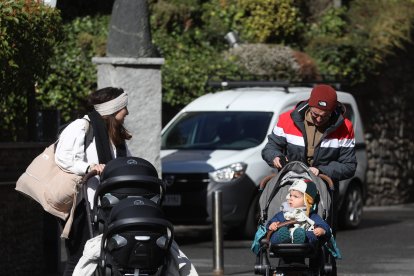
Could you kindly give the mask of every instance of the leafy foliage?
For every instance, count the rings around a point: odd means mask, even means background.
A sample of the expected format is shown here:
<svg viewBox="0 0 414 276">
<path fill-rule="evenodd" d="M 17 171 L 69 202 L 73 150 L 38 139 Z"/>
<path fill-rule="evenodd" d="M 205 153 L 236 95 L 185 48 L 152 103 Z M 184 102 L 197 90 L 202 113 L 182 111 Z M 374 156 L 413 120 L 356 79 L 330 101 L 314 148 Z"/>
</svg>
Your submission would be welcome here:
<svg viewBox="0 0 414 276">
<path fill-rule="evenodd" d="M 311 25 L 307 36 L 308 40 L 305 49 L 317 62 L 322 74 L 349 81 L 351 85 L 364 82 L 369 75 L 378 74 L 380 66 L 384 61 L 395 49 L 403 47 L 403 42 L 409 40 L 414 10 L 413 1 L 409 0 L 394 1 L 382 0 L 353 0 L 349 9 L 331 9 L 325 12 L 321 19 Z"/>
<path fill-rule="evenodd" d="M 243 71 L 232 62 L 224 59 L 221 53 L 226 47 L 223 36 L 218 37 L 217 34 L 203 28 L 204 26 L 201 10 L 202 5 L 202 1 L 193 0 L 173 1 L 164 1 L 151 1 L 151 7 L 152 11 L 151 22 L 154 43 L 159 49 L 165 59 L 165 63 L 162 68 L 163 88 L 163 102 L 173 106 L 181 106 L 186 104 L 195 98 L 207 92 L 209 88 L 204 85 L 211 76 L 216 76 L 240 75 Z"/>
<path fill-rule="evenodd" d="M 165 58 L 165 63 L 162 69 L 163 85 L 163 101 L 173 106 L 186 104 L 195 98 L 204 94 L 206 91 L 205 85 L 210 76 L 216 76 L 237 75 L 241 74 L 240 70 L 233 62 L 225 60 L 217 50 L 211 45 L 202 39 L 197 37 L 202 32 L 196 31 L 195 33 L 178 36 L 174 36 L 161 32 L 154 32 L 154 41 L 160 48 Z"/>
<path fill-rule="evenodd" d="M 412 20 L 414 16 L 414 1 L 410 0 L 375 0 L 371 1 L 365 0 L 360 0 L 353 3 L 349 11 L 350 18 L 349 33 L 354 33 L 365 39 L 365 44 L 375 52 L 382 58 L 393 53 L 393 49 L 403 48 L 404 43 L 410 40 L 410 34 L 412 30 Z"/>
<path fill-rule="evenodd" d="M 254 43 L 289 43 L 287 42 L 297 43 L 300 39 L 304 26 L 301 13 L 298 5 L 301 1 L 289 0 L 215 0 L 206 2 L 203 6 L 204 10 L 202 18 L 206 25 L 204 29 L 210 32 L 218 32 L 221 36 L 232 30 L 238 33 L 244 41 Z"/>
<path fill-rule="evenodd" d="M 294 58 L 292 50 L 288 47 L 273 44 L 261 44 L 258 43 L 254 44 L 242 44 L 238 47 L 232 48 L 225 54 L 226 58 L 232 61 L 241 68 L 245 68 L 249 73 L 263 79 L 272 80 L 298 80 L 299 72 L 299 65 Z"/>
<path fill-rule="evenodd" d="M 241 20 L 241 22 L 245 29 L 245 37 L 249 38 L 249 40 L 261 43 L 279 43 L 298 42 L 300 39 L 300 35 L 303 30 L 304 26 L 300 11 L 296 5 L 294 0 L 239 0 L 239 7 L 246 12 Z"/>
<path fill-rule="evenodd" d="M 294 1 L 288 0 L 257 1 L 247 0 L 228 1 L 224 0 L 200 1 L 193 0 L 179 1 L 161 1 L 151 1 L 152 13 L 151 24 L 155 43 L 160 49 L 166 61 L 162 69 L 163 83 L 163 101 L 171 105 L 182 105 L 186 104 L 195 98 L 209 91 L 205 84 L 209 78 L 221 79 L 230 77 L 234 79 L 246 78 L 253 74 L 260 75 L 265 67 L 273 67 L 273 76 L 283 68 L 291 68 L 291 64 L 272 63 L 267 61 L 258 63 L 254 66 L 246 66 L 245 58 L 237 52 L 226 54 L 227 48 L 223 36 L 232 29 L 246 35 L 245 39 L 256 40 L 258 36 L 265 41 L 274 40 L 286 41 L 295 35 L 300 28 L 291 28 L 284 34 L 289 34 L 288 38 L 280 33 L 281 25 L 289 23 L 292 15 L 287 11 L 295 11 Z M 273 21 L 268 23 L 269 29 L 261 33 L 256 30 L 264 30 L 260 20 L 265 13 L 268 17 L 273 16 L 274 9 L 270 11 L 268 5 L 272 4 L 275 10 L 281 2 L 283 4 Z M 279 25 L 269 28 L 281 14 L 290 18 L 286 21 L 277 21 Z M 256 21 L 251 21 L 251 14 L 255 14 Z M 266 51 L 267 47 L 261 47 L 261 52 Z M 293 59 L 289 55 L 284 60 Z M 255 50 L 249 50 L 253 55 Z M 248 30 L 246 33 L 241 30 Z"/>
<path fill-rule="evenodd" d="M 307 0 L 149 0 L 153 41 L 166 60 L 162 68 L 164 106 L 181 106 L 210 90 L 204 85 L 208 79 L 241 78 L 251 78 L 251 74 L 278 78 L 282 70 L 293 79 L 301 79 L 307 63 L 312 76 L 332 76 L 336 79 L 346 79 L 352 84 L 364 82 L 370 74 L 376 74 L 386 57 L 409 40 L 412 27 L 411 23 L 414 16 L 414 0 L 354 0 L 342 8 L 328 8 L 324 5 L 314 6 Z M 2 109 L 9 127 L 17 116 L 23 117 L 15 111 L 19 105 L 25 110 L 25 85 L 37 81 L 36 96 L 39 108 L 56 108 L 61 111 L 64 120 L 69 120 L 75 111 L 81 110 L 85 96 L 96 87 L 96 67 L 91 63 L 92 56 L 104 56 L 109 17 L 103 16 L 76 18 L 63 26 L 63 38 L 53 50 L 53 58 L 48 69 L 45 61 L 57 36 L 59 23 L 56 13 L 42 7 L 48 17 L 37 21 L 36 27 L 24 25 L 29 17 L 15 17 L 8 7 L 34 5 L 35 1 L 12 1 L 0 0 L 1 9 L 0 48 L 2 71 L 2 83 L 7 77 L 10 83 L 1 86 Z M 241 47 L 229 49 L 223 37 L 230 31 L 235 31 L 241 39 Z M 41 34 L 31 38 L 32 44 L 24 42 L 29 35 L 21 30 L 29 30 Z M 27 55 L 36 60 L 26 67 L 21 66 L 23 60 L 27 63 Z M 20 48 L 30 52 L 20 59 L 14 57 L 24 55 Z M 9 93 L 4 91 L 18 91 L 21 93 Z M 18 81 L 24 76 L 26 81 Z M 50 24 L 49 29 L 45 28 L 46 24 Z M 34 55 L 44 56 L 38 59 Z"/>
<path fill-rule="evenodd" d="M 48 65 L 47 61 L 52 54 L 53 47 L 59 38 L 60 17 L 58 11 L 45 6 L 38 1 L 16 0 L 0 0 L 0 64 L 1 68 L 0 73 L 0 108 L 1 126 L 2 130 L 0 136 L 0 140 L 16 140 L 18 137 L 25 136 L 25 129 L 20 126 L 26 125 L 27 117 L 27 99 L 32 91 L 35 82 L 41 78 L 47 73 Z"/>
<path fill-rule="evenodd" d="M 105 56 L 107 32 L 109 21 L 109 16 L 100 16 L 88 17 L 77 18 L 63 26 L 64 39 L 54 48 L 54 56 L 50 63 L 51 69 L 50 74 L 43 80 L 39 82 L 36 92 L 37 100 L 41 103 L 43 108 L 50 108 L 57 107 L 61 112 L 63 120 L 67 121 L 76 115 L 73 113 L 83 108 L 85 97 L 91 92 L 96 89 L 96 68 L 92 61 L 93 56 Z"/>
</svg>

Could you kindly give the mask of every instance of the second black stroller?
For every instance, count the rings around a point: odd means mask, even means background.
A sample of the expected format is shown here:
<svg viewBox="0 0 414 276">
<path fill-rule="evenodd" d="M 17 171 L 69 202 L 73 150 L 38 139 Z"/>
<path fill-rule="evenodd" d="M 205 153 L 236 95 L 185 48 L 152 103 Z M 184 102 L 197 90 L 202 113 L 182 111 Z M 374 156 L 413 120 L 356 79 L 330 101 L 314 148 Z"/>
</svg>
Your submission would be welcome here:
<svg viewBox="0 0 414 276">
<path fill-rule="evenodd" d="M 333 248 L 327 246 L 329 243 L 315 247 L 308 243 L 298 244 L 287 243 L 285 244 L 270 244 L 270 237 L 271 233 L 267 232 L 265 236 L 260 240 L 255 267 L 255 274 L 266 275 L 289 275 L 290 272 L 302 273 L 298 275 L 333 275 L 336 270 L 335 263 L 332 252 L 337 248 L 333 239 L 328 243 L 334 242 Z M 316 177 L 305 164 L 297 161 L 287 163 L 279 173 L 262 181 L 261 185 L 262 193 L 259 200 L 259 205 L 261 214 L 259 227 L 263 232 L 268 222 L 279 210 L 282 204 L 286 199 L 290 187 L 294 181 L 300 179 L 314 182 L 319 193 L 319 201 L 317 207 L 317 212 L 322 219 L 332 226 L 333 203 L 331 200 L 333 192 L 333 184 L 331 179 L 326 176 Z M 285 260 L 295 260 L 299 259 L 304 261 L 296 262 L 290 262 Z M 277 258 L 278 262 L 271 262 L 271 258 Z"/>
<path fill-rule="evenodd" d="M 146 198 L 130 197 L 122 200 L 112 209 L 108 221 L 108 225 L 102 235 L 101 252 L 102 263 L 100 265 L 100 269 L 105 271 L 105 275 L 163 275 L 167 267 L 168 254 L 173 240 L 173 227 L 171 223 L 166 220 L 162 211 L 157 204 Z"/>
<path fill-rule="evenodd" d="M 162 275 L 168 264 L 168 256 L 174 233 L 173 225 L 167 220 L 160 206 L 165 192 L 165 183 L 158 178 L 157 172 L 153 165 L 146 160 L 135 157 L 120 157 L 107 163 L 100 179 L 100 184 L 95 193 L 92 212 L 88 205 L 91 238 L 102 234 L 100 258 L 96 274 L 101 275 Z M 83 194 L 87 195 L 86 185 L 83 186 Z"/>
</svg>

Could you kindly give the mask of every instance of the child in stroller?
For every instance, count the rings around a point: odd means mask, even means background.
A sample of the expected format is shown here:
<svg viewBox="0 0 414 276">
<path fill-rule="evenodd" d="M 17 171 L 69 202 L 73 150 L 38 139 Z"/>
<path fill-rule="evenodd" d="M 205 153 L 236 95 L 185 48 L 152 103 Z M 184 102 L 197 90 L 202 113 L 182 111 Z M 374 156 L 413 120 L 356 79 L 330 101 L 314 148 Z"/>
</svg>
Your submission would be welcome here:
<svg viewBox="0 0 414 276">
<path fill-rule="evenodd" d="M 319 240 L 322 242 L 331 236 L 330 227 L 315 211 L 315 203 L 317 203 L 319 194 L 314 183 L 309 180 L 306 181 L 299 179 L 293 183 L 289 189 L 289 193 L 287 197 L 287 201 L 282 204 L 282 210 L 273 217 L 267 224 L 267 229 L 271 231 L 275 231 L 271 236 L 270 240 L 271 244 L 290 243 L 303 243 L 308 242 L 315 246 L 316 246 Z M 296 222 L 289 225 L 282 226 L 284 222 Z"/>
<path fill-rule="evenodd" d="M 264 238 L 260 239 L 260 245 L 257 251 L 257 258 L 254 273 L 264 275 L 288 275 L 293 272 L 303 275 L 334 275 L 336 270 L 334 258 L 341 258 L 330 230 L 329 223 L 333 209 L 331 198 L 333 187 L 332 181 L 327 177 L 323 176 L 317 177 L 312 173 L 306 165 L 298 161 L 288 163 L 276 176 L 261 184 L 262 193 L 259 202 L 261 216 L 258 233 L 264 231 Z M 304 210 L 300 209 L 292 210 L 290 206 L 286 206 L 286 198 L 290 195 L 299 195 L 304 194 L 304 200 L 302 197 L 301 205 L 305 202 Z M 279 262 L 275 265 L 270 263 L 270 258 L 278 258 Z M 312 224 L 316 231 L 305 231 L 302 227 L 311 229 Z M 284 215 L 283 210 L 291 210 Z M 268 221 L 268 217 L 274 218 Z M 275 232 L 276 228 L 280 230 Z"/>
</svg>

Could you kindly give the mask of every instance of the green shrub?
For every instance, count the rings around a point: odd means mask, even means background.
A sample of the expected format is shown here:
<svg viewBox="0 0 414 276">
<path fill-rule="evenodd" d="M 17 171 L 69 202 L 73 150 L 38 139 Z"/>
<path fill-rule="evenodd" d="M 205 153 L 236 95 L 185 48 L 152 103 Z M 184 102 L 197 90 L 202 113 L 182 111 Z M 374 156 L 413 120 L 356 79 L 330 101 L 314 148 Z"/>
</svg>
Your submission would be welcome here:
<svg viewBox="0 0 414 276">
<path fill-rule="evenodd" d="M 202 23 L 202 30 L 205 34 L 209 41 L 216 44 L 224 44 L 224 37 L 228 32 L 233 31 L 240 35 L 244 34 L 243 30 L 243 26 L 240 20 L 244 17 L 245 11 L 241 9 L 238 5 L 238 0 L 231 1 L 221 0 L 211 0 L 213 1 L 208 1 L 203 4 L 203 12 L 201 17 Z M 246 37 L 240 37 L 244 40 L 246 40 Z"/>
<path fill-rule="evenodd" d="M 413 26 L 414 10 L 414 0 L 360 0 L 353 2 L 348 13 L 350 22 L 348 30 L 350 34 L 355 34 L 364 39 L 363 43 L 370 48 L 377 54 L 383 58 L 391 54 L 396 49 L 403 48 L 404 42 L 410 41 Z M 384 60 L 382 58 L 380 62 Z"/>
<path fill-rule="evenodd" d="M 272 44 L 260 44 L 242 44 L 238 47 L 232 48 L 225 54 L 226 59 L 233 62 L 241 68 L 245 68 L 248 73 L 257 77 L 270 80 L 298 80 L 299 72 L 299 65 L 294 58 L 292 49 L 284 46 Z"/>
<path fill-rule="evenodd" d="M 300 37 L 304 27 L 304 25 L 300 10 L 296 5 L 295 0 L 238 0 L 239 7 L 246 12 L 241 20 L 244 30 L 244 36 L 251 41 L 262 43 L 283 43 L 281 44 L 296 42 L 300 41 Z"/>
<path fill-rule="evenodd" d="M 52 54 L 53 48 L 59 38 L 60 22 L 60 16 L 58 11 L 47 6 L 40 4 L 39 1 L 17 0 L 1 0 L 0 3 L 0 77 L 0 111 L 1 123 L 0 140 L 4 141 L 24 139 L 26 135 L 26 128 L 21 127 L 27 125 L 27 98 L 32 96 L 34 84 L 47 73 L 48 67 L 47 61 Z"/>
<path fill-rule="evenodd" d="M 163 102 L 173 106 L 180 105 L 185 105 L 195 98 L 204 94 L 208 91 L 205 86 L 208 79 L 212 76 L 226 76 L 238 74 L 242 71 L 232 62 L 225 60 L 221 54 L 207 42 L 200 38 L 196 39 L 193 35 L 187 34 L 174 37 L 161 31 L 154 33 L 154 41 L 158 46 L 162 52 L 165 59 L 165 63 L 162 68 L 163 96 Z"/>
<path fill-rule="evenodd" d="M 274 72 L 286 71 L 293 79 L 296 72 L 301 71 L 293 59 L 295 55 L 287 57 L 277 44 L 285 44 L 293 48 L 303 49 L 318 63 L 317 71 L 324 75 L 329 75 L 356 83 L 364 81 L 367 75 L 373 73 L 381 61 L 383 51 L 378 51 L 385 39 L 397 36 L 390 30 L 382 38 L 378 32 L 376 47 L 370 43 L 369 33 L 377 28 L 367 27 L 359 28 L 357 19 L 359 15 L 350 13 L 357 10 L 363 18 L 363 7 L 371 1 L 363 0 L 352 1 L 351 9 L 327 9 L 322 15 L 311 19 L 304 16 L 308 13 L 299 6 L 305 2 L 301 0 L 214 0 L 209 1 L 197 0 L 150 0 L 151 25 L 154 44 L 158 47 L 166 62 L 162 67 L 163 103 L 172 106 L 182 106 L 199 96 L 211 91 L 204 85 L 209 78 L 220 79 L 230 77 L 234 79 L 251 78 L 251 74 L 266 74 L 262 71 L 270 70 Z M 104 56 L 109 16 L 98 16 L 95 17 L 78 18 L 64 27 L 65 39 L 56 47 L 50 75 L 38 85 L 37 98 L 43 107 L 56 107 L 62 111 L 65 120 L 70 119 L 72 111 L 81 109 L 83 100 L 88 93 L 96 88 L 96 69 L 91 60 L 92 56 Z M 223 35 L 232 30 L 237 31 L 249 48 L 248 52 L 237 52 L 237 49 L 229 49 Z M 383 49 L 390 49 L 399 44 L 389 44 Z M 264 40 L 267 45 L 258 43 Z M 407 36 L 400 35 L 399 40 Z M 390 23 L 386 26 L 397 26 Z M 352 6 L 356 3 L 360 6 Z M 371 11 L 373 18 L 375 13 Z"/>
<path fill-rule="evenodd" d="M 204 30 L 212 34 L 217 33 L 222 37 L 231 30 L 237 32 L 244 41 L 251 43 L 279 43 L 283 44 L 291 42 L 297 43 L 301 38 L 302 31 L 305 26 L 299 6 L 301 1 L 289 0 L 213 0 L 206 2 L 203 6 L 204 12 L 202 18 L 205 25 Z"/>
<path fill-rule="evenodd" d="M 84 106 L 85 97 L 96 88 L 97 77 L 96 72 L 96 67 L 92 62 L 93 56 L 104 56 L 106 51 L 106 46 L 107 32 L 109 21 L 109 16 L 100 16 L 78 18 L 64 25 L 63 30 L 64 37 L 60 43 L 54 48 L 54 54 L 50 64 L 51 70 L 49 75 L 43 80 L 39 82 L 36 93 L 37 99 L 41 104 L 43 108 L 57 108 L 61 113 L 63 121 L 67 121 L 75 117 L 77 112 L 81 112 Z"/>
<path fill-rule="evenodd" d="M 410 0 L 393 1 L 387 0 L 359 0 L 351 2 L 349 9 L 328 9 L 320 19 L 312 24 L 306 36 L 308 40 L 305 49 L 317 62 L 320 72 L 324 75 L 332 76 L 337 79 L 346 81 L 352 85 L 363 82 L 371 75 L 378 74 L 381 66 L 386 58 L 397 49 L 403 47 L 403 42 L 410 40 L 410 34 L 412 27 L 412 20 L 414 16 L 414 2 Z"/>
</svg>

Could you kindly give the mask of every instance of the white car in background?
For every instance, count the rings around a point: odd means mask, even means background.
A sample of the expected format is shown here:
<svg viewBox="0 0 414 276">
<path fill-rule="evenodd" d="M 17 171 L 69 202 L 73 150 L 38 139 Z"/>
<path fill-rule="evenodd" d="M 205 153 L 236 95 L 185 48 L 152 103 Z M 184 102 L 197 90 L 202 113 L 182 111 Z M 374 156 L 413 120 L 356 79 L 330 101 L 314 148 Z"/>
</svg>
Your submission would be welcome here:
<svg viewBox="0 0 414 276">
<path fill-rule="evenodd" d="M 308 99 L 311 91 L 311 87 L 293 87 L 289 86 L 279 87 L 258 87 L 254 81 L 247 87 L 207 94 L 196 99 L 180 111 L 162 130 L 162 141 L 161 158 L 163 179 L 167 182 L 166 196 L 163 205 L 168 218 L 175 224 L 208 224 L 212 222 L 212 193 L 218 190 L 222 192 L 222 220 L 225 227 L 240 230 L 240 234 L 252 237 L 256 231 L 258 214 L 258 184 L 266 176 L 277 171 L 269 167 L 261 157 L 261 151 L 267 142 L 267 136 L 276 124 L 279 114 L 293 108 L 297 103 Z M 347 112 L 346 116 L 353 122 L 356 142 L 356 153 L 358 162 L 357 171 L 353 178 L 340 182 L 339 201 L 339 224 L 351 229 L 357 227 L 361 220 L 363 204 L 366 195 L 365 174 L 367 163 L 362 122 L 354 97 L 350 93 L 338 92 L 338 100 L 346 106 Z"/>
</svg>

